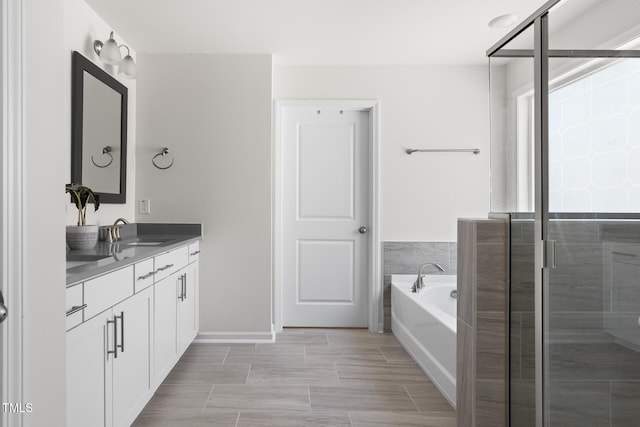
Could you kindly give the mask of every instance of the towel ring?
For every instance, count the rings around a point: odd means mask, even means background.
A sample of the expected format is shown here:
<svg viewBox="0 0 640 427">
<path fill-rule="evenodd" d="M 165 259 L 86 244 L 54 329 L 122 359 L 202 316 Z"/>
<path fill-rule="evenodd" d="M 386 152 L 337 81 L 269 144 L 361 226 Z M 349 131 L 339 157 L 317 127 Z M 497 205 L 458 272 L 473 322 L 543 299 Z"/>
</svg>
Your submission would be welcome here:
<svg viewBox="0 0 640 427">
<path fill-rule="evenodd" d="M 160 152 L 154 156 L 153 155 L 152 161 L 153 165 L 157 168 L 163 170 L 169 169 L 169 168 L 173 166 L 174 162 L 175 159 L 172 159 L 170 164 L 169 165 L 164 167 L 157 164 L 156 165 L 155 159 L 159 156 L 164 156 L 169 153 L 169 148 L 165 147 L 164 147 L 161 152 Z"/>
<path fill-rule="evenodd" d="M 95 162 L 94 159 L 93 155 L 91 156 L 91 160 L 94 165 L 99 168 L 105 168 L 111 165 L 114 159 L 112 154 L 111 153 L 112 149 L 111 146 L 105 146 L 102 151 L 102 154 L 107 154 L 110 158 L 107 164 L 103 165 L 100 165 Z"/>
</svg>

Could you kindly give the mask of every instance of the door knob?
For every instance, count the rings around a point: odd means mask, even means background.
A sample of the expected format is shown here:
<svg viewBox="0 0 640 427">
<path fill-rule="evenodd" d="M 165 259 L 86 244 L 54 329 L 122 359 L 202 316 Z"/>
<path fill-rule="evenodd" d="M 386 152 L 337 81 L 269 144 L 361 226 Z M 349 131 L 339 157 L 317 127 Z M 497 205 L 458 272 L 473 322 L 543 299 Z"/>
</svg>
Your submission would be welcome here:
<svg viewBox="0 0 640 427">
<path fill-rule="evenodd" d="M 365 226 L 361 226 L 358 231 L 360 232 L 358 233 L 365 234 L 367 232 L 367 228 Z"/>
</svg>

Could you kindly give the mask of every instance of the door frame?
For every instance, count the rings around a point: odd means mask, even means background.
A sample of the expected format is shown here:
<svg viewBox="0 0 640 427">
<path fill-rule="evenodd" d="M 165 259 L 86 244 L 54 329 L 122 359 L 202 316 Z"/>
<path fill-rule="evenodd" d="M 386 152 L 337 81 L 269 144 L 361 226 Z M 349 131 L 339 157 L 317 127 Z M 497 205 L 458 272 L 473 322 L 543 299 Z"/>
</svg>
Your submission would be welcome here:
<svg viewBox="0 0 640 427">
<path fill-rule="evenodd" d="M 4 324 L 6 328 L 2 338 L 2 401 L 23 406 L 28 403 L 24 397 L 23 330 L 24 305 L 23 282 L 26 274 L 24 237 L 26 232 L 25 221 L 26 207 L 25 191 L 26 181 L 25 176 L 26 148 L 24 143 L 26 135 L 24 102 L 25 86 L 24 48 L 25 44 L 24 29 L 24 0 L 2 0 L 0 12 L 1 25 L 0 40 L 0 73 L 1 89 L 4 101 L 0 107 L 1 115 L 2 153 L 0 157 L 1 202 L 2 218 L 0 233 L 3 237 L 0 252 L 2 267 L 2 275 L 0 283 L 9 311 L 8 321 Z M 23 416 L 21 412 L 8 411 L 0 410 L 0 418 L 4 426 L 23 426 Z"/>
<path fill-rule="evenodd" d="M 358 111 L 367 112 L 369 121 L 369 173 L 368 196 L 369 223 L 368 258 L 369 262 L 368 275 L 369 280 L 368 299 L 368 325 L 371 332 L 383 332 L 382 269 L 382 259 L 380 226 L 381 222 L 380 165 L 379 100 L 316 100 L 312 99 L 296 100 L 281 99 L 274 102 L 274 123 L 272 159 L 272 242 L 273 247 L 272 302 L 272 320 L 274 324 L 275 332 L 281 332 L 283 327 L 282 304 L 283 236 L 283 177 L 282 158 L 284 154 L 281 128 L 284 110 L 295 109 L 308 109 Z"/>
</svg>

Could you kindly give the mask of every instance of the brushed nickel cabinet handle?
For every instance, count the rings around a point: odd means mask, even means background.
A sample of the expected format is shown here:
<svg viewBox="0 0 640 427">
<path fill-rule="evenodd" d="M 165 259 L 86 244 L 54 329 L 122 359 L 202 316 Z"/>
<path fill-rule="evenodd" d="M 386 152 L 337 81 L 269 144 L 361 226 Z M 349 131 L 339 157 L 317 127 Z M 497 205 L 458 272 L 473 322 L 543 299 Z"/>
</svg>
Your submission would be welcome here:
<svg viewBox="0 0 640 427">
<path fill-rule="evenodd" d="M 201 252 L 198 250 L 192 253 L 190 253 L 190 256 L 193 256 L 198 254 Z"/>
<path fill-rule="evenodd" d="M 114 321 L 119 318 L 120 320 L 120 339 L 121 343 L 117 345 L 118 349 L 119 347 L 122 353 L 125 351 L 124 348 L 124 313 L 122 310 L 120 316 L 116 316 L 114 317 Z"/>
<path fill-rule="evenodd" d="M 67 311 L 66 312 L 66 316 L 69 316 L 78 312 L 82 310 L 87 307 L 87 304 L 82 304 L 84 305 L 76 306 L 72 306 L 72 308 Z"/>
<path fill-rule="evenodd" d="M 154 271 L 152 271 L 144 275 L 138 277 L 137 280 L 144 280 L 154 275 L 155 275 L 156 272 Z"/>
<path fill-rule="evenodd" d="M 168 264 L 163 267 L 159 267 L 156 271 L 157 272 L 165 270 L 174 266 L 174 264 Z"/>
<path fill-rule="evenodd" d="M 113 334 L 114 340 L 113 344 L 114 346 L 114 350 L 109 350 L 107 345 L 107 355 L 109 354 L 113 354 L 115 359 L 116 357 L 117 359 L 117 347 L 118 349 L 117 340 L 117 331 L 116 318 L 115 315 L 113 320 L 107 320 L 107 335 L 108 333 L 108 325 L 112 323 L 114 324 Z"/>
<path fill-rule="evenodd" d="M 184 273 L 183 286 L 183 293 L 184 299 L 187 299 L 187 273 Z"/>
<path fill-rule="evenodd" d="M 180 286 L 180 290 L 178 298 L 180 301 L 184 301 L 184 294 L 183 290 L 184 282 L 184 275 L 182 275 L 177 278 Z"/>
</svg>

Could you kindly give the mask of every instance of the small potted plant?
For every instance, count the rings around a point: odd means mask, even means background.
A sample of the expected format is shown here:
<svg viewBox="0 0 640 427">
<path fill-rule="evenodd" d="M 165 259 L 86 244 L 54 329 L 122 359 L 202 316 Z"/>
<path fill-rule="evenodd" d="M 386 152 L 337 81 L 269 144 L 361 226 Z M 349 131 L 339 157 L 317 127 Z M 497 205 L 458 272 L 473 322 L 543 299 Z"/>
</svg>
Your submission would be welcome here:
<svg viewBox="0 0 640 427">
<path fill-rule="evenodd" d="M 97 211 L 99 207 L 99 195 L 95 194 L 90 188 L 79 184 L 70 183 L 65 185 L 66 193 L 71 193 L 71 202 L 75 204 L 78 210 L 78 218 L 76 226 L 66 226 L 66 238 L 67 244 L 71 249 L 84 250 L 93 248 L 96 244 L 98 239 L 98 225 L 86 225 L 86 216 L 87 206 L 91 201 L 94 206 L 94 211 Z"/>
</svg>

